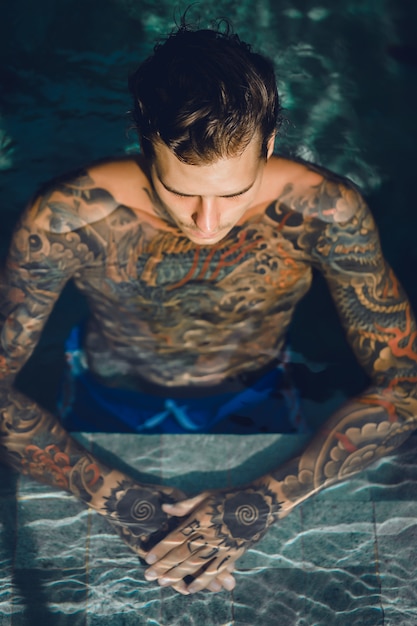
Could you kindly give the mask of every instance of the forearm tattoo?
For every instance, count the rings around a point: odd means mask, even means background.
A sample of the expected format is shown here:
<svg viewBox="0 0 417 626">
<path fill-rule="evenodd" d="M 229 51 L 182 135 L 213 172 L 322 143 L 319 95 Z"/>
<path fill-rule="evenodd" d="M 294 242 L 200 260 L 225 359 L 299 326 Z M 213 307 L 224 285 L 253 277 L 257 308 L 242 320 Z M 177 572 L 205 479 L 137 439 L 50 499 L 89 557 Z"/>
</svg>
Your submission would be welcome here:
<svg viewBox="0 0 417 626">
<path fill-rule="evenodd" d="M 15 469 L 40 481 L 52 486 L 70 491 L 88 504 L 95 493 L 99 491 L 103 483 L 103 478 L 107 470 L 100 464 L 61 427 L 57 419 L 42 409 L 37 404 L 3 382 L 0 386 L 0 394 L 2 418 L 0 422 L 0 458 Z"/>
<path fill-rule="evenodd" d="M 48 316 L 64 285 L 80 268 L 93 262 L 99 250 L 85 232 L 88 227 L 87 215 L 103 211 L 109 194 L 93 192 L 91 180 L 87 174 L 81 173 L 75 178 L 59 182 L 38 198 L 24 214 L 17 225 L 11 244 L 2 291 L 5 296 L 0 302 L 0 457 L 16 469 L 50 485 L 70 490 L 88 503 L 100 488 L 105 470 L 62 429 L 54 417 L 13 388 L 14 377 L 32 353 Z"/>
</svg>

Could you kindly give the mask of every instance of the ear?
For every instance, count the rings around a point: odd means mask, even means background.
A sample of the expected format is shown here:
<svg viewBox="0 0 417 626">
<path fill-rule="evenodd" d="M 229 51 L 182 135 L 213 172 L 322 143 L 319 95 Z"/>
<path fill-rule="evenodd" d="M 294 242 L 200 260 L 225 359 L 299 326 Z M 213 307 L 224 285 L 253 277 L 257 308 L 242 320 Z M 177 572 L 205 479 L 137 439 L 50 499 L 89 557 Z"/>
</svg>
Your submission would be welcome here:
<svg viewBox="0 0 417 626">
<path fill-rule="evenodd" d="M 275 132 L 274 132 L 269 139 L 267 145 L 267 160 L 272 156 L 274 149 L 274 145 L 276 134 Z"/>
</svg>

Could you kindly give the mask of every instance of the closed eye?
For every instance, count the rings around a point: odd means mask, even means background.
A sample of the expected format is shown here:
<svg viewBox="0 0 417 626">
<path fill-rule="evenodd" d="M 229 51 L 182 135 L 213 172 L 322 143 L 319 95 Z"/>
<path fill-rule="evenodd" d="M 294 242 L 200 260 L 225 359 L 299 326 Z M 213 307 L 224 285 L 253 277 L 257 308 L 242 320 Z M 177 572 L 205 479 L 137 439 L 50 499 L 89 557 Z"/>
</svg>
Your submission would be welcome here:
<svg viewBox="0 0 417 626">
<path fill-rule="evenodd" d="M 169 190 L 172 194 L 177 196 L 180 197 L 184 198 L 191 197 L 195 197 L 187 194 L 182 194 L 178 192 L 171 190 Z"/>
<path fill-rule="evenodd" d="M 249 190 L 244 190 L 244 191 L 231 195 L 222 196 L 220 197 L 227 198 L 236 198 L 241 196 L 245 194 Z"/>
<path fill-rule="evenodd" d="M 229 199 L 237 198 L 243 195 L 249 191 L 249 189 L 245 189 L 247 190 L 230 195 L 224 195 L 218 197 Z M 174 195 L 178 196 L 177 197 L 186 198 L 197 197 L 192 195 L 187 194 L 183 194 L 179 192 L 172 190 L 167 190 L 169 191 Z"/>
<path fill-rule="evenodd" d="M 188 194 L 182 193 L 172 188 L 164 182 L 161 178 L 159 174 L 157 174 L 158 179 L 164 188 L 169 192 L 177 197 L 186 198 L 196 197 L 199 194 Z M 229 199 L 237 198 L 247 193 L 255 184 L 255 180 L 244 189 L 236 193 L 220 195 L 219 197 L 224 198 L 231 198 Z"/>
</svg>

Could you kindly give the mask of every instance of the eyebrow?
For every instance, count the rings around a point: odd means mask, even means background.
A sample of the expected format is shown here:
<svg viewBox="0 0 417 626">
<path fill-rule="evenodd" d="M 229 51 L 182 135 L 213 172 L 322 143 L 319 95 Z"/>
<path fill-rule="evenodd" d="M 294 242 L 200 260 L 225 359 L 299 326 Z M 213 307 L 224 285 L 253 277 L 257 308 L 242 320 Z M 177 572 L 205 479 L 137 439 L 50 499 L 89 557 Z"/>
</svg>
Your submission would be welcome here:
<svg viewBox="0 0 417 626">
<path fill-rule="evenodd" d="M 186 194 L 179 191 L 175 190 L 165 183 L 162 179 L 158 172 L 157 173 L 158 179 L 164 188 L 168 191 L 174 194 L 186 197 L 194 197 L 198 194 Z M 219 196 L 219 197 L 226 198 L 242 195 L 251 189 L 254 186 L 255 182 L 254 180 L 251 184 L 244 189 L 238 192 L 233 193 Z"/>
</svg>

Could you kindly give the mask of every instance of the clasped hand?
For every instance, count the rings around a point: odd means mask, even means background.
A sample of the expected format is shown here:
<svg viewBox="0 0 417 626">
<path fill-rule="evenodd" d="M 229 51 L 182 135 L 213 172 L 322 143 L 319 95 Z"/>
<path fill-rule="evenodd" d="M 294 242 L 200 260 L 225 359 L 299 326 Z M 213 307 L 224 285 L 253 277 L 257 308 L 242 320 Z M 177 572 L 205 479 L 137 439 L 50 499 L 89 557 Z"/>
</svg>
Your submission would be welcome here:
<svg viewBox="0 0 417 626">
<path fill-rule="evenodd" d="M 124 542 L 142 559 L 148 554 L 149 550 L 179 524 L 177 513 L 169 510 L 165 511 L 163 507 L 178 501 L 186 502 L 184 494 L 180 490 L 170 487 L 136 483 L 128 477 L 123 477 L 111 490 L 109 495 L 103 497 L 104 503 L 101 512 Z M 219 591 L 223 588 L 234 588 L 234 578 L 230 577 L 228 571 L 223 571 L 207 586 L 212 591 Z M 187 585 L 182 579 L 176 583 L 172 583 L 172 587 L 181 593 L 188 594 Z M 185 507 L 182 507 L 180 515 L 184 515 Z"/>
<path fill-rule="evenodd" d="M 277 518 L 279 507 L 275 495 L 265 487 L 260 485 L 238 489 L 204 492 L 193 498 L 170 504 L 163 504 L 162 509 L 171 516 L 186 517 L 184 521 L 153 548 L 144 559 L 151 567 L 144 573 L 147 580 L 157 580 L 162 586 L 172 586 L 178 591 L 185 594 L 207 589 L 218 591 L 222 586 L 228 589 L 233 589 L 235 582 L 231 575 L 236 561 L 246 550 L 263 536 L 267 529 Z M 188 587 L 184 579 L 189 576 L 193 579 Z"/>
</svg>

